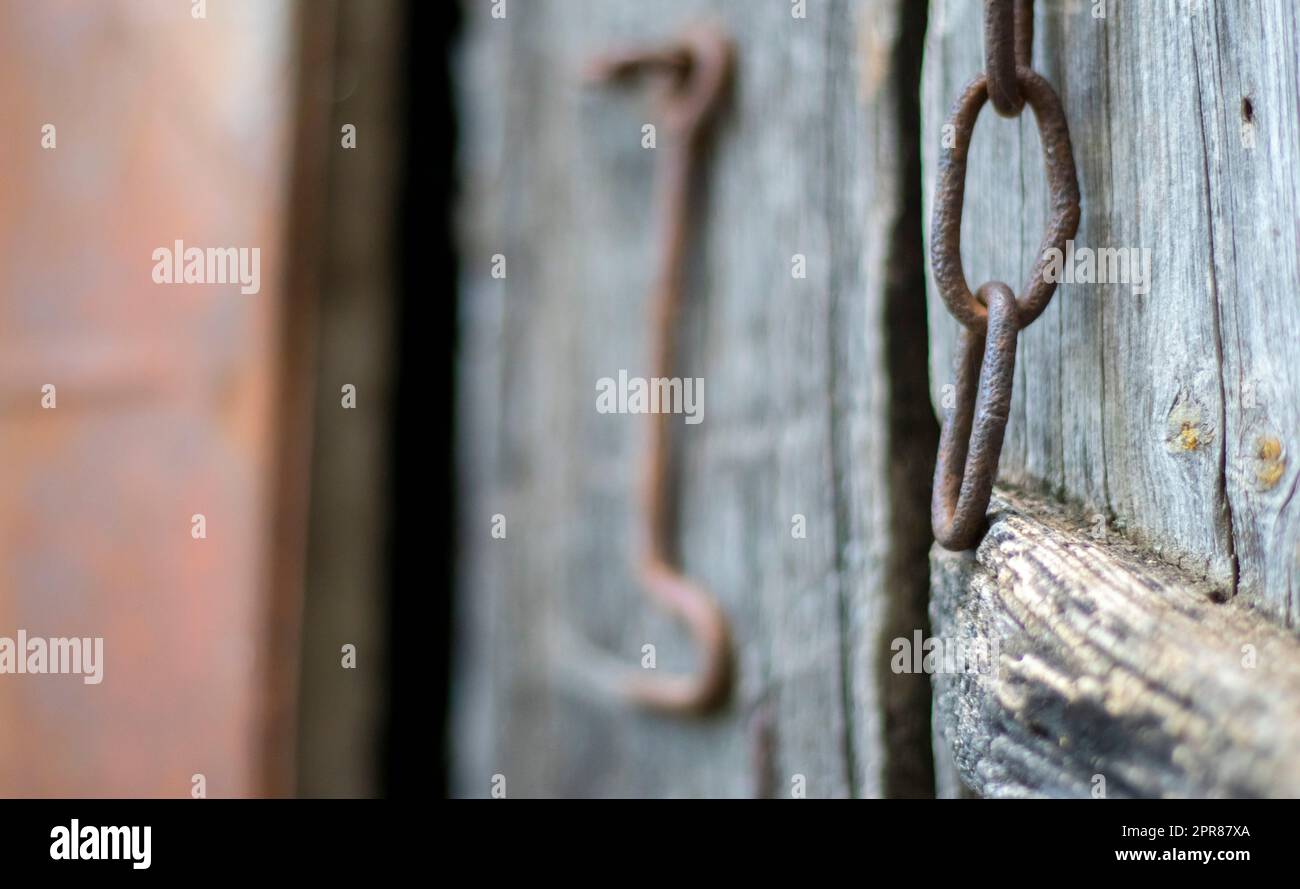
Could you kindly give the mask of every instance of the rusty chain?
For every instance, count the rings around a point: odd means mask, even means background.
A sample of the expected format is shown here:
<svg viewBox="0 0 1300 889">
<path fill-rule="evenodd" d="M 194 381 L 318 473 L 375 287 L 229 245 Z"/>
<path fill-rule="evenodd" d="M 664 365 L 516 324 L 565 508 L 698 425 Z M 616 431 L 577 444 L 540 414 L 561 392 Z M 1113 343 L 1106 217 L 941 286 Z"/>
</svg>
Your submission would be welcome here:
<svg viewBox="0 0 1300 889">
<path fill-rule="evenodd" d="M 945 130 L 952 142 L 941 158 L 933 213 L 931 261 L 935 283 L 950 313 L 963 325 L 955 358 L 955 404 L 943 423 L 936 465 L 931 506 L 931 521 L 935 539 L 948 550 L 965 550 L 977 545 L 987 527 L 986 513 L 1001 451 L 1010 406 L 1018 332 L 1042 314 L 1057 287 L 1046 275 L 1049 248 L 1063 249 L 1079 227 L 1080 198 L 1067 122 L 1058 96 L 1048 82 L 1030 68 L 1033 33 L 1033 0 L 985 0 L 984 29 L 986 71 L 973 78 L 954 104 Z M 1027 103 L 1036 117 L 1047 173 L 1049 217 L 1037 261 L 1017 299 L 1008 284 L 990 280 L 972 294 L 961 265 L 960 234 L 968 153 L 975 122 L 987 100 L 1001 116 L 1016 117 Z"/>
</svg>

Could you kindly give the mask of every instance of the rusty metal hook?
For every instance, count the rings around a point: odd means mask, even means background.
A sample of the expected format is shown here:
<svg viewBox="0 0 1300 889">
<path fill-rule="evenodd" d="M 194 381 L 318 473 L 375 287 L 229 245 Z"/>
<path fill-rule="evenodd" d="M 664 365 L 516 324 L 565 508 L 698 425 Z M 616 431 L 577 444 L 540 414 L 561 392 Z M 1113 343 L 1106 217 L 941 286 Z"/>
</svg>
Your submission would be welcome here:
<svg viewBox="0 0 1300 889">
<path fill-rule="evenodd" d="M 651 300 L 653 366 L 658 377 L 669 377 L 675 364 L 674 327 L 681 306 L 689 220 L 689 188 L 699 160 L 700 139 L 729 82 L 733 56 L 732 44 L 724 35 L 708 26 L 695 26 L 674 43 L 659 48 L 618 51 L 599 57 L 588 67 L 588 78 L 597 81 L 620 81 L 647 74 L 661 85 L 661 111 L 668 138 L 656 171 L 661 241 L 657 275 Z M 646 534 L 638 573 L 646 590 L 664 608 L 687 625 L 700 651 L 700 667 L 694 675 L 636 676 L 623 683 L 623 693 L 636 704 L 665 713 L 700 714 L 719 708 L 729 696 L 732 673 L 731 637 L 727 618 L 714 598 L 675 567 L 670 544 L 670 500 L 669 481 L 670 413 L 651 414 L 650 443 L 641 489 Z"/>
</svg>

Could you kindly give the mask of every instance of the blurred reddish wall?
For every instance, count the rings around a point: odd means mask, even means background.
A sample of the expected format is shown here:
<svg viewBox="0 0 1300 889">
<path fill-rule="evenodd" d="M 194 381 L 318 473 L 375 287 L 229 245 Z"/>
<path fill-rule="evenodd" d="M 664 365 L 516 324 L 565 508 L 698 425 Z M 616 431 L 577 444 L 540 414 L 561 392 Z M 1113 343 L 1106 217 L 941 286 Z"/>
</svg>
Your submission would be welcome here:
<svg viewBox="0 0 1300 889">
<path fill-rule="evenodd" d="M 204 20 L 193 19 L 189 0 L 0 0 L 0 171 L 0 635 L 104 636 L 104 680 L 88 686 L 77 676 L 0 675 L 0 795 L 190 796 L 192 774 L 206 775 L 208 796 L 252 795 L 260 792 L 261 690 L 266 684 L 265 635 L 274 450 L 276 349 L 285 255 L 282 248 L 294 87 L 292 6 L 275 0 L 209 0 Z M 188 246 L 261 248 L 261 291 L 247 296 L 236 284 L 156 285 L 152 251 L 180 239 Z M 207 540 L 191 538 L 191 515 L 206 515 Z M 41 408 L 44 384 L 57 386 L 57 408 Z M 42 149 L 42 126 L 56 126 L 57 148 Z"/>
</svg>

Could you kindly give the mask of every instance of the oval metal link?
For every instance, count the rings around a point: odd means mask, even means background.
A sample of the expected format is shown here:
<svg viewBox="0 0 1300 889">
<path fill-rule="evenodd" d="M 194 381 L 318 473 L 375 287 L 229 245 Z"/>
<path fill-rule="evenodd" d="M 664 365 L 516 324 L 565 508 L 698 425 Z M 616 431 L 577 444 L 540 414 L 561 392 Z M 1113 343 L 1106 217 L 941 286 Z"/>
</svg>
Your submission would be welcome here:
<svg viewBox="0 0 1300 889">
<path fill-rule="evenodd" d="M 1017 66 L 1029 68 L 1033 34 L 1033 0 L 985 0 L 984 24 L 985 70 L 989 86 L 989 97 L 997 113 L 1005 117 L 1015 117 L 1022 111 L 1025 101 L 1016 78 Z"/>
<path fill-rule="evenodd" d="M 999 459 L 1010 407 L 1019 326 L 1016 300 L 1010 288 L 1002 282 L 988 282 L 980 288 L 980 295 L 987 303 L 987 331 L 981 332 L 967 328 L 961 331 L 956 356 L 956 404 L 943 423 L 932 491 L 931 516 L 933 534 L 940 545 L 953 551 L 975 547 L 987 528 L 986 512 Z"/>
<path fill-rule="evenodd" d="M 962 324 L 976 333 L 986 330 L 987 310 L 969 289 L 961 262 L 961 224 L 968 153 L 975 123 L 988 97 L 987 78 L 981 73 L 969 83 L 954 105 L 948 120 L 953 145 L 941 159 L 931 229 L 931 260 L 935 283 L 949 310 Z M 1079 192 L 1068 128 L 1062 105 L 1051 85 L 1038 74 L 1022 66 L 1016 75 L 1019 86 L 1037 121 L 1047 176 L 1050 214 L 1037 259 L 1017 301 L 1018 328 L 1024 328 L 1042 313 L 1056 289 L 1056 281 L 1047 281 L 1048 247 L 1064 251 L 1066 242 L 1076 234 L 1080 216 Z"/>
</svg>

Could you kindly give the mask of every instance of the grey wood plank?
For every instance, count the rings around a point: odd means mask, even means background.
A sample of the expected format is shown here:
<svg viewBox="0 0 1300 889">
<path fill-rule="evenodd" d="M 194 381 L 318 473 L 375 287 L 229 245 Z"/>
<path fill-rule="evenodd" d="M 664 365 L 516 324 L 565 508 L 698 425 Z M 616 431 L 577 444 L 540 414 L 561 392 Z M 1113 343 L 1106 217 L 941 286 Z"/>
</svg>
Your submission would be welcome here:
<svg viewBox="0 0 1300 889">
<path fill-rule="evenodd" d="M 921 795 L 930 791 L 925 678 L 886 675 L 889 638 L 925 624 L 924 527 L 917 522 L 915 486 L 925 484 L 933 441 L 909 449 L 910 435 L 934 437 L 916 348 L 924 328 L 906 308 L 923 306 L 917 257 L 898 255 L 899 230 L 919 222 L 905 183 L 909 143 L 893 70 L 916 62 L 921 24 L 915 5 L 889 0 L 808 4 L 807 19 L 792 19 L 790 5 L 676 1 L 663 3 L 511 2 L 505 20 L 491 19 L 488 4 L 469 4 L 461 68 L 463 132 L 460 541 L 453 791 L 486 796 L 494 774 L 504 775 L 509 796 L 776 796 Z M 701 16 L 720 21 L 738 42 L 738 84 L 717 129 L 697 196 L 698 222 L 681 331 L 681 374 L 706 380 L 705 422 L 677 428 L 680 551 L 684 569 L 717 595 L 733 621 L 740 681 L 728 710 L 698 722 L 635 713 L 603 694 L 610 669 L 635 666 L 645 642 L 656 644 L 660 669 L 690 668 L 689 639 L 645 601 L 630 565 L 638 524 L 634 487 L 645 418 L 596 413 L 594 381 L 619 371 L 648 376 L 646 302 L 653 265 L 652 152 L 641 148 L 641 126 L 657 119 L 645 94 L 584 88 L 576 78 L 584 60 L 612 45 L 670 37 Z M 920 371 L 892 386 L 889 367 L 912 361 Z M 491 515 L 506 515 L 507 539 L 490 539 Z M 490 278 L 491 256 L 507 257 L 507 279 Z M 791 275 L 793 254 L 806 256 L 806 278 Z M 796 513 L 806 519 L 806 538 L 791 535 Z M 911 322 L 911 340 L 887 346 Z M 889 433 L 891 407 L 904 416 Z"/>
<path fill-rule="evenodd" d="M 1178 797 L 1294 796 L 1300 792 L 1300 765 L 1294 755 L 1300 740 L 1300 654 L 1293 636 L 1238 598 L 1225 601 L 1221 590 L 1121 540 L 1097 541 L 1083 517 L 1042 499 L 1000 490 L 994 498 L 992 529 L 974 554 L 931 550 L 934 635 L 954 650 L 976 653 L 978 644 L 992 645 L 992 659 L 968 658 L 969 670 L 935 674 L 936 724 L 964 782 L 985 796 Z"/>
<path fill-rule="evenodd" d="M 394 226 L 387 224 L 396 197 L 397 113 L 401 5 L 388 0 L 370 5 L 338 4 L 336 67 L 354 72 L 361 87 L 333 105 L 330 132 L 339 141 L 344 123 L 356 125 L 359 137 L 355 150 L 332 140 L 328 152 L 329 201 L 325 269 L 319 294 L 311 506 L 308 524 L 298 746 L 298 794 L 309 797 L 365 797 L 379 794 L 378 768 L 383 699 L 385 553 L 391 504 L 383 479 L 388 476 L 392 394 L 391 362 L 395 295 L 388 264 L 394 241 Z M 356 645 L 357 669 L 341 669 L 342 645 Z M 343 407 L 341 388 L 355 386 L 355 407 Z"/>
</svg>

